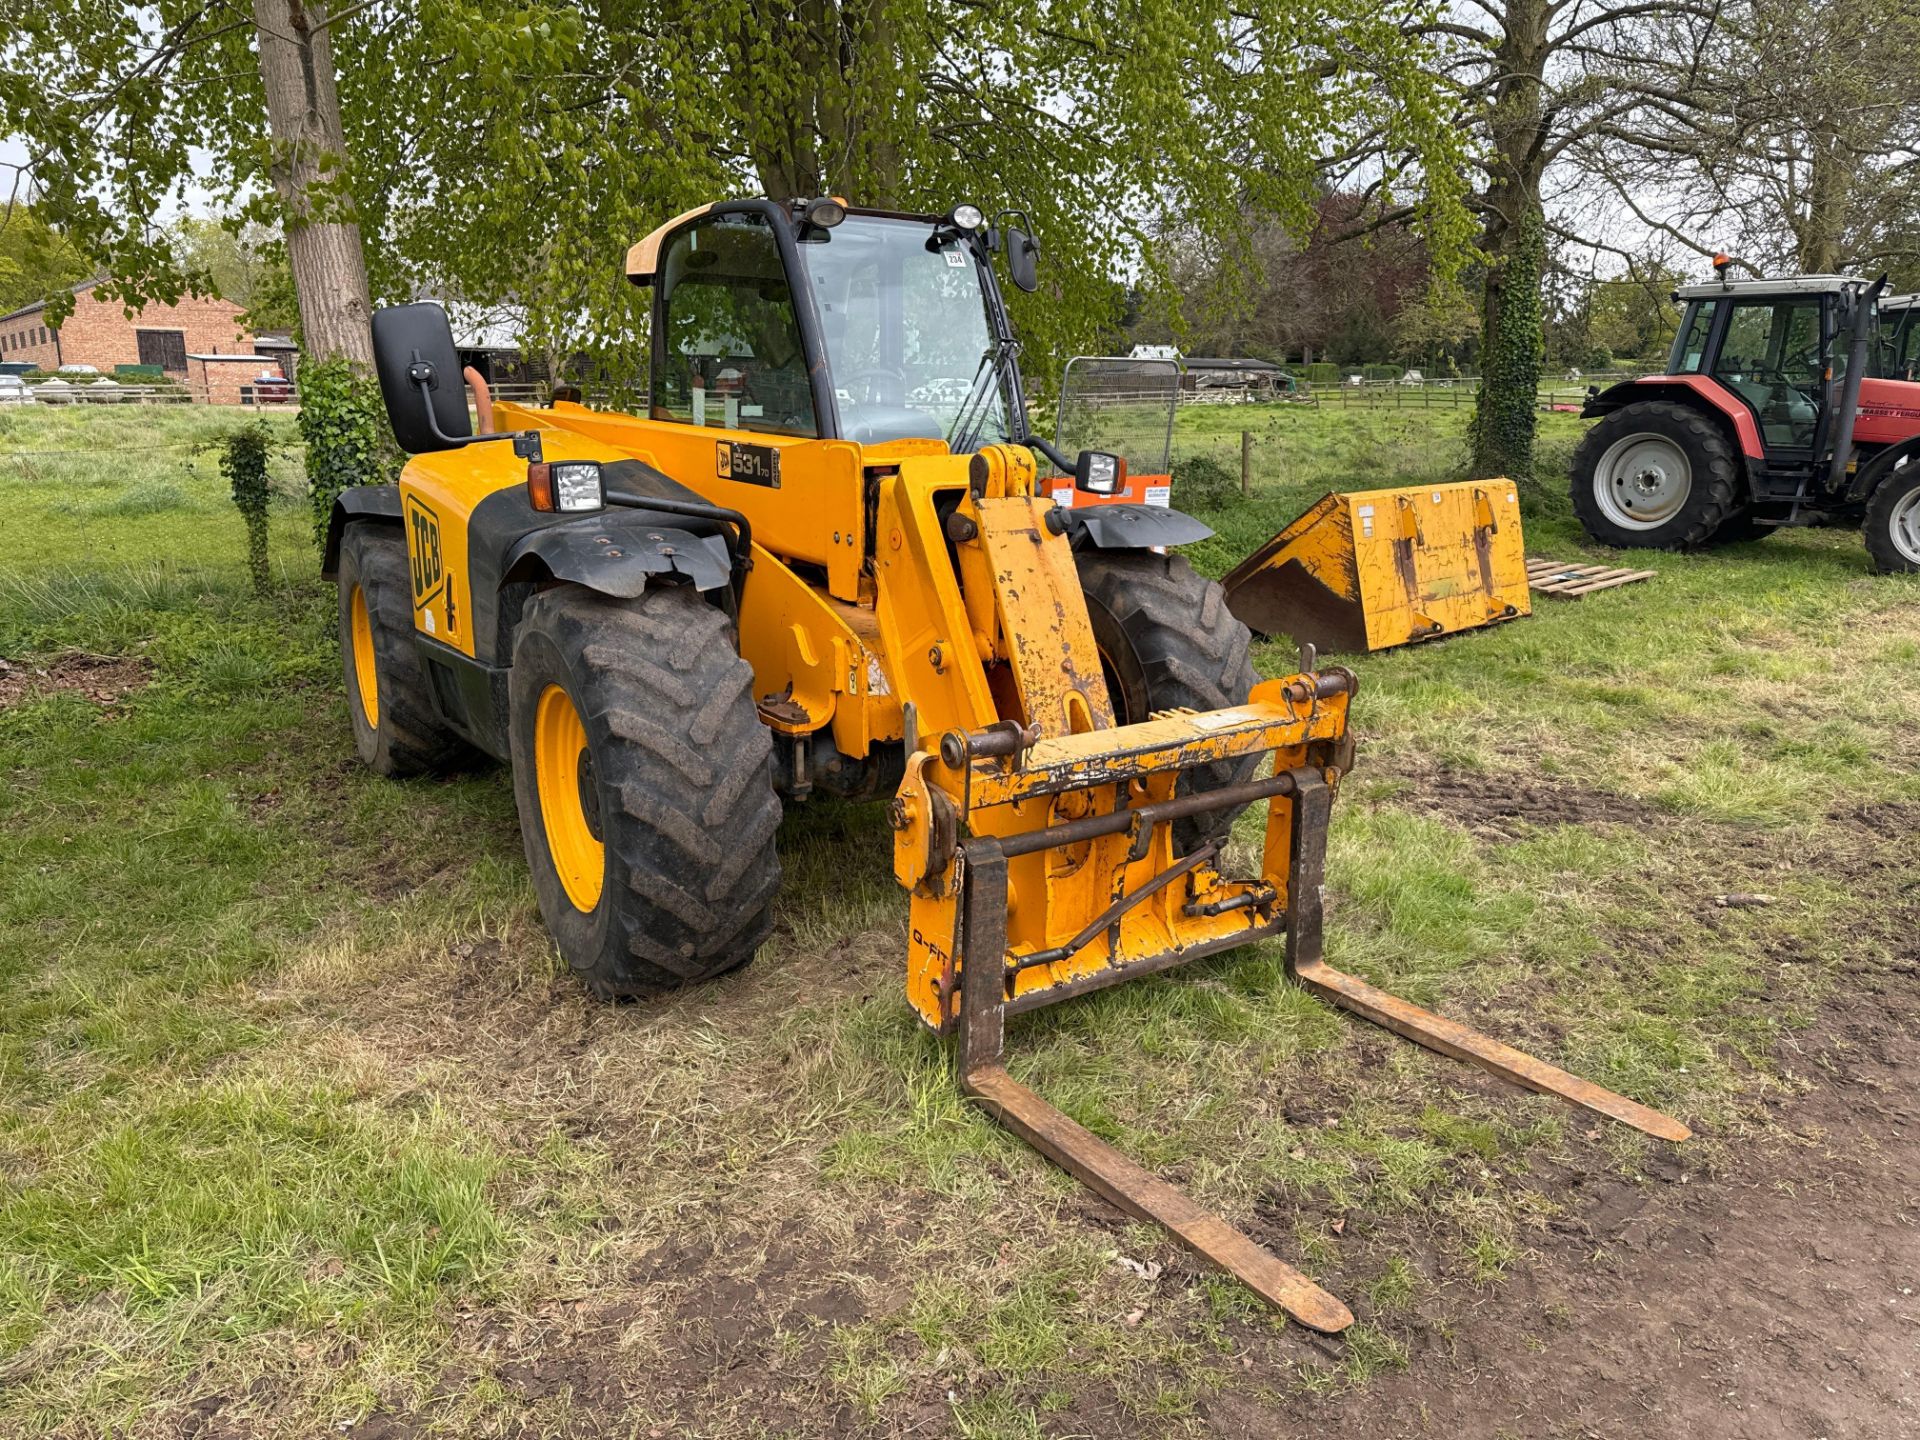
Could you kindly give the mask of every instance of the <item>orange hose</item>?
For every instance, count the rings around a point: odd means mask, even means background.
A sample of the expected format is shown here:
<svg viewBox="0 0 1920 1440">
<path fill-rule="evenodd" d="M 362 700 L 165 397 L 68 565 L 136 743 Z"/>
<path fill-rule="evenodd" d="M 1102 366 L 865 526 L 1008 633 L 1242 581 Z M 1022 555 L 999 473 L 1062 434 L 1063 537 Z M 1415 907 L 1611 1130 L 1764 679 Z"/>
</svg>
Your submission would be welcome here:
<svg viewBox="0 0 1920 1440">
<path fill-rule="evenodd" d="M 463 378 L 474 391 L 478 425 L 477 434 L 485 435 L 494 433 L 492 402 L 488 383 L 474 367 L 468 366 L 463 369 Z"/>
</svg>

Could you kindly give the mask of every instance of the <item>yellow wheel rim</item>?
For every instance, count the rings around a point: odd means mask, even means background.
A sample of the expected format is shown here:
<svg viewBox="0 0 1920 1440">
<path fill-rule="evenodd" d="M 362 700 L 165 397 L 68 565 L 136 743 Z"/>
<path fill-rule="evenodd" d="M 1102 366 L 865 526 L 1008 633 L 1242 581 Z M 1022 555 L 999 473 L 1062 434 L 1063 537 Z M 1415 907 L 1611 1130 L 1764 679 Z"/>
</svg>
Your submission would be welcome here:
<svg viewBox="0 0 1920 1440">
<path fill-rule="evenodd" d="M 571 697 L 559 685 L 549 685 L 538 698 L 534 726 L 534 765 L 542 822 L 552 863 L 569 901 L 582 912 L 591 912 L 599 903 L 604 883 L 605 847 L 597 832 L 598 799 L 584 724 Z"/>
<path fill-rule="evenodd" d="M 350 612 L 352 659 L 360 708 L 368 726 L 377 730 L 379 721 L 379 702 L 377 673 L 370 615 L 363 590 L 356 583 L 350 595 Z"/>
</svg>

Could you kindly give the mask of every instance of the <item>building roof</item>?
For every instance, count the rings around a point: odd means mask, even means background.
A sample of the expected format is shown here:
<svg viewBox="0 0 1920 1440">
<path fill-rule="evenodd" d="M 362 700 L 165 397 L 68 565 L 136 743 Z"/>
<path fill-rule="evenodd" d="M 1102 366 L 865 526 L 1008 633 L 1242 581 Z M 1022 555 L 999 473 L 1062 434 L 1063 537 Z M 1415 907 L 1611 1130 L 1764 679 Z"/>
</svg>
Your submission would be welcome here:
<svg viewBox="0 0 1920 1440">
<path fill-rule="evenodd" d="M 1248 357 L 1203 357 L 1187 356 L 1182 363 L 1189 369 L 1202 369 L 1252 371 L 1279 371 L 1282 367 L 1274 362 Z"/>
<path fill-rule="evenodd" d="M 37 313 L 45 309 L 46 301 L 42 300 L 0 316 L 0 324 Z M 95 287 L 103 281 L 97 277 L 66 288 L 69 292 L 76 295 Z"/>
</svg>

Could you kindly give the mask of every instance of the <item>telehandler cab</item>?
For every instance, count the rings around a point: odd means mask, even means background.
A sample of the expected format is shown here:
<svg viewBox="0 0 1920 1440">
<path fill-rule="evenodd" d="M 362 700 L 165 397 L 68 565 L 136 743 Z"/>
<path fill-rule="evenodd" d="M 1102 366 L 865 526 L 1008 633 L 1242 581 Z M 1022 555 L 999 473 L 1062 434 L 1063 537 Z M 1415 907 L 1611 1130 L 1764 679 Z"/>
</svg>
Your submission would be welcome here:
<svg viewBox="0 0 1920 1440">
<path fill-rule="evenodd" d="M 1331 796 L 1351 761 L 1351 672 L 1330 667 L 1260 682 L 1219 587 L 1158 547 L 1210 534 L 1192 518 L 1152 506 L 1063 507 L 1041 494 L 1019 367 L 992 260 L 1031 290 L 1039 251 L 1020 216 L 988 222 L 970 205 L 937 217 L 747 199 L 680 215 L 629 250 L 628 277 L 654 289 L 648 414 L 481 403 L 475 431 L 444 312 L 424 303 L 379 312 L 373 328 L 388 416 L 410 460 L 397 483 L 347 490 L 332 515 L 324 569 L 336 579 L 348 710 L 362 758 L 391 777 L 436 770 L 483 752 L 509 761 L 535 892 L 558 949 L 594 991 L 611 997 L 716 976 L 748 961 L 773 928 L 782 799 L 888 796 L 895 876 L 910 893 L 906 993 L 926 1025 L 955 1038 L 960 1087 L 999 1120 L 1128 1213 L 1157 1222 L 1310 1327 L 1332 1333 L 1352 1320 L 1339 1300 L 1048 1105 L 1003 1068 L 1005 1017 L 1254 941 L 1279 937 L 1297 982 L 1423 1044 L 1672 1140 L 1688 1134 L 1679 1123 L 1392 997 L 1327 965 L 1321 955 L 1321 885 Z M 1266 804 L 1264 853 L 1253 876 L 1224 874 L 1224 845 L 1235 811 Z M 1083 494 L 1109 494 L 1125 479 L 1120 457 L 1090 451 L 1051 457 Z"/>
<path fill-rule="evenodd" d="M 1916 376 L 1912 296 L 1882 300 L 1885 283 L 1822 274 L 1770 280 L 1730 280 L 1723 256 L 1716 264 L 1722 278 L 1675 291 L 1685 307 L 1665 373 L 1590 392 L 1582 414 L 1598 418 L 1575 452 L 1570 499 L 1587 532 L 1602 543 L 1624 547 L 1675 549 L 1752 539 L 1791 524 L 1859 525 L 1874 567 L 1881 572 L 1920 572 L 1920 376 Z"/>
</svg>

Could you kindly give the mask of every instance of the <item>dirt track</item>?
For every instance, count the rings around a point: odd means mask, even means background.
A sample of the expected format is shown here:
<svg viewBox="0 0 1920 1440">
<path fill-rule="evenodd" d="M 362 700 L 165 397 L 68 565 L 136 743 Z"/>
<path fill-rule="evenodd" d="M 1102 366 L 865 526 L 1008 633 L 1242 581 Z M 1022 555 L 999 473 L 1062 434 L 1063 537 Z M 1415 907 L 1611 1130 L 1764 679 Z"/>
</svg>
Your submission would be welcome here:
<svg viewBox="0 0 1920 1440">
<path fill-rule="evenodd" d="M 1680 1436 L 1735 1440 L 1879 1440 L 1920 1435 L 1920 1070 L 1920 981 L 1897 972 L 1863 978 L 1850 1004 L 1799 1043 L 1788 1064 L 1813 1090 L 1775 1107 L 1781 1135 L 1743 1153 L 1735 1168 L 1711 1178 L 1672 1163 L 1654 1171 L 1648 1187 L 1569 1174 L 1568 1218 L 1554 1227 L 1555 1243 L 1452 1325 L 1451 1348 L 1416 1352 L 1410 1369 L 1357 1394 L 1298 1402 L 1281 1412 L 1258 1410 L 1228 1395 L 1207 1416 L 1221 1436 L 1393 1437 L 1434 1435 L 1542 1440 Z"/>
</svg>

